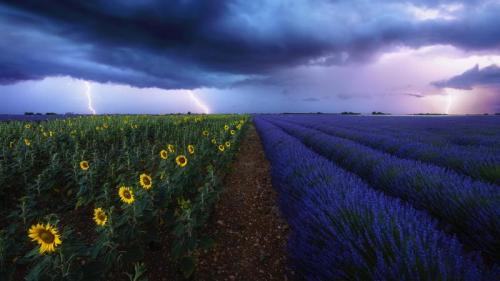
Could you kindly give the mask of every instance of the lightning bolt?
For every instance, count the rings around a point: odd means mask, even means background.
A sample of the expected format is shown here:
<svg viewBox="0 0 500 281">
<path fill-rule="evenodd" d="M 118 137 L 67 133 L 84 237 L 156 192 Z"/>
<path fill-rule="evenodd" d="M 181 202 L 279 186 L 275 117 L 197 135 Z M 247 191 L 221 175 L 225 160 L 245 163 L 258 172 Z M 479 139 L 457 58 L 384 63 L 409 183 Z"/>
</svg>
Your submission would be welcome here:
<svg viewBox="0 0 500 281">
<path fill-rule="evenodd" d="M 451 92 L 449 91 L 447 91 L 447 102 L 446 109 L 445 113 L 448 114 L 450 113 L 451 106 L 453 101 L 453 97 Z"/>
<path fill-rule="evenodd" d="M 88 107 L 89 111 L 91 111 L 93 115 L 96 115 L 96 112 L 94 108 L 93 107 L 92 103 L 91 90 L 91 86 L 89 82 L 87 81 L 85 81 L 86 91 L 85 93 L 88 101 Z"/>
<path fill-rule="evenodd" d="M 188 91 L 190 99 L 193 100 L 193 101 L 198 107 L 202 109 L 203 113 L 208 114 L 210 113 L 210 111 L 208 107 L 199 99 L 196 97 L 194 93 L 190 90 Z"/>
</svg>

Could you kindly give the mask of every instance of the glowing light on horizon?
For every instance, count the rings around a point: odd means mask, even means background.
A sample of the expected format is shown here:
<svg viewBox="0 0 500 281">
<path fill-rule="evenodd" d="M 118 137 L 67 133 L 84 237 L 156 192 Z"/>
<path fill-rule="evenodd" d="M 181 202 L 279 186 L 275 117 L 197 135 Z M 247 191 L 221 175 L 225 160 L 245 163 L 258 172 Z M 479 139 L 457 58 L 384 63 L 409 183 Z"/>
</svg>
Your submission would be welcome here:
<svg viewBox="0 0 500 281">
<path fill-rule="evenodd" d="M 94 108 L 93 107 L 92 103 L 91 90 L 91 86 L 89 82 L 87 81 L 85 81 L 86 91 L 85 93 L 88 101 L 88 107 L 89 111 L 91 111 L 93 115 L 96 115 L 96 112 Z"/>
<path fill-rule="evenodd" d="M 201 100 L 196 97 L 194 93 L 190 90 L 189 91 L 189 96 L 192 101 L 200 108 L 201 108 L 203 113 L 208 114 L 210 113 L 210 111 L 207 105 L 204 104 Z"/>
</svg>

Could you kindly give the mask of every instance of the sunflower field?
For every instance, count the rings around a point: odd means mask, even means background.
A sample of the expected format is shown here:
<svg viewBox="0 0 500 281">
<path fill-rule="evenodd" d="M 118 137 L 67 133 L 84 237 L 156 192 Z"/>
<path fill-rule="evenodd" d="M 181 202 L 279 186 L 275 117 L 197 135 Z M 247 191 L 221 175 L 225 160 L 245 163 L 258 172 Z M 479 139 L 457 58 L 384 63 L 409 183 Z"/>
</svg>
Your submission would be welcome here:
<svg viewBox="0 0 500 281">
<path fill-rule="evenodd" d="M 160 244 L 167 240 L 171 259 L 165 261 L 165 266 L 178 269 L 187 278 L 194 272 L 200 250 L 211 246 L 212 240 L 202 233 L 221 188 L 221 180 L 227 172 L 249 117 L 240 115 L 206 115 L 135 116 L 85 116 L 41 122 L 0 122 L 0 276 L 5 280 L 144 280 L 147 265 L 143 262 L 149 252 L 157 250 Z"/>
</svg>

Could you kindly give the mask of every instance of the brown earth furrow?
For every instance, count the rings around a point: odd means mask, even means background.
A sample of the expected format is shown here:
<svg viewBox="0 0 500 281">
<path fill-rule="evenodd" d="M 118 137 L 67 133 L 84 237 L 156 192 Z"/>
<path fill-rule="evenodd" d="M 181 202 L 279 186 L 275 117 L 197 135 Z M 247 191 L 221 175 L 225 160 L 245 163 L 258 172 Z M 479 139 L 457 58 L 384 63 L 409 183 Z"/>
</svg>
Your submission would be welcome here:
<svg viewBox="0 0 500 281">
<path fill-rule="evenodd" d="M 225 179 L 224 190 L 216 206 L 212 222 L 206 231 L 215 239 L 215 246 L 210 250 L 200 255 L 199 262 L 199 268 L 194 279 L 203 280 L 287 280 L 286 259 L 286 242 L 288 227 L 280 216 L 276 201 L 276 193 L 272 188 L 270 174 L 270 166 L 266 158 L 258 134 L 252 124 L 243 139 L 231 172 Z"/>
</svg>

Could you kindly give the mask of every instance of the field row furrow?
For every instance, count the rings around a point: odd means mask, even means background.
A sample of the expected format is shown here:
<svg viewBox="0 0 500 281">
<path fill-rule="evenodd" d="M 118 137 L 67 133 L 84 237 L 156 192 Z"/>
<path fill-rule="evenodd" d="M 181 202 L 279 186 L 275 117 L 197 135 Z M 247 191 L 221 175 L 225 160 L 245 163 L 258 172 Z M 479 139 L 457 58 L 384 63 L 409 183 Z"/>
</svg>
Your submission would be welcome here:
<svg viewBox="0 0 500 281">
<path fill-rule="evenodd" d="M 498 152 L 500 148 L 500 118 L 496 117 L 488 118 L 481 118 L 467 117 L 457 118 L 409 117 L 400 116 L 396 117 L 336 116 L 329 115 L 321 116 L 317 116 L 305 115 L 301 119 L 321 124 L 349 129 L 403 139 L 409 139 L 439 147 L 444 146 L 453 146 L 457 148 L 465 148 L 472 151 L 480 152 L 486 150 L 492 150 Z"/>
<path fill-rule="evenodd" d="M 459 173 L 462 173 L 475 179 L 486 181 L 496 184 L 500 184 L 500 155 L 483 151 L 477 151 L 462 147 L 450 145 L 446 146 L 438 147 L 412 140 L 408 138 L 399 138 L 378 133 L 373 133 L 351 129 L 340 128 L 333 125 L 328 125 L 308 120 L 304 120 L 293 118 L 289 121 L 322 131 L 324 133 L 355 141 L 367 146 L 378 149 L 401 158 L 405 158 L 417 160 L 437 165 L 454 170 Z"/>
<path fill-rule="evenodd" d="M 323 155 L 347 170 L 354 172 L 373 186 L 389 195 L 400 198 L 408 202 L 418 209 L 425 210 L 448 226 L 450 231 L 457 233 L 462 241 L 471 248 L 479 250 L 498 262 L 500 258 L 500 190 L 497 186 L 465 178 L 449 170 L 417 161 L 398 158 L 343 138 L 335 137 L 313 129 L 283 121 L 275 117 L 272 122 L 290 134 L 296 137 L 313 150 Z"/>
<path fill-rule="evenodd" d="M 254 122 L 261 136 L 266 154 L 272 165 L 273 184 L 278 191 L 280 207 L 292 230 L 289 242 L 290 259 L 294 269 L 300 280 L 487 280 L 491 278 L 484 270 L 479 259 L 473 259 L 465 254 L 460 243 L 454 238 L 439 230 L 434 219 L 399 200 L 387 196 L 371 188 L 358 177 L 340 168 L 327 159 L 309 149 L 296 138 L 288 134 L 278 127 L 260 117 L 256 117 Z"/>
</svg>

